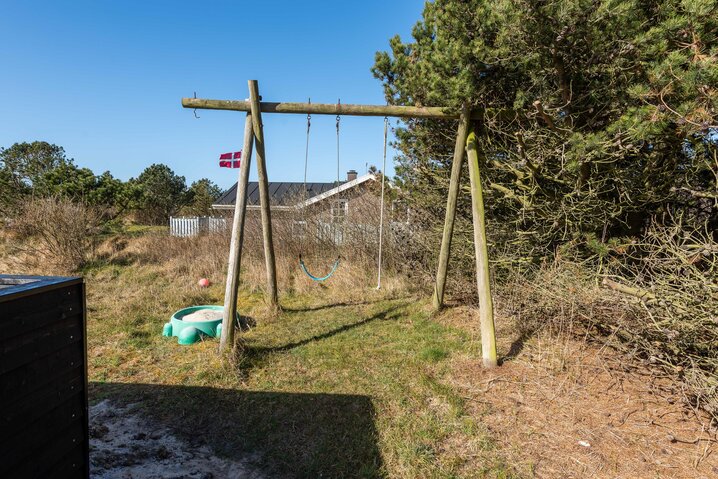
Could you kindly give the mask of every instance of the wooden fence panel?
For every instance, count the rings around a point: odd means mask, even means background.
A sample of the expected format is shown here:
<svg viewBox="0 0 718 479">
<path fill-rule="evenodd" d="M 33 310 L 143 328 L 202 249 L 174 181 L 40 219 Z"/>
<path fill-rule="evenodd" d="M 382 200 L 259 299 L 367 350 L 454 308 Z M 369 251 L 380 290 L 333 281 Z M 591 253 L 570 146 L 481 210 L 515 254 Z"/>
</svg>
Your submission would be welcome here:
<svg viewBox="0 0 718 479">
<path fill-rule="evenodd" d="M 218 234 L 224 232 L 227 227 L 227 219 L 222 217 L 170 217 L 169 222 L 171 236 L 180 237 L 193 237 L 198 235 L 207 233 Z"/>
</svg>

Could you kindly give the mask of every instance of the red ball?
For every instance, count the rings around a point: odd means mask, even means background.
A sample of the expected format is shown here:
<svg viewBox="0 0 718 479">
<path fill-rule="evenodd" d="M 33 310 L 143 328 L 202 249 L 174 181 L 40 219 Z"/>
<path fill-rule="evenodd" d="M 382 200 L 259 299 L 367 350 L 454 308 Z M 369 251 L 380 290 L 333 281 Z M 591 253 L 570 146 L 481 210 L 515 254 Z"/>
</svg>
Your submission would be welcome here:
<svg viewBox="0 0 718 479">
<path fill-rule="evenodd" d="M 198 280 L 198 285 L 203 288 L 209 287 L 211 283 L 210 282 L 207 278 L 202 278 Z"/>
</svg>

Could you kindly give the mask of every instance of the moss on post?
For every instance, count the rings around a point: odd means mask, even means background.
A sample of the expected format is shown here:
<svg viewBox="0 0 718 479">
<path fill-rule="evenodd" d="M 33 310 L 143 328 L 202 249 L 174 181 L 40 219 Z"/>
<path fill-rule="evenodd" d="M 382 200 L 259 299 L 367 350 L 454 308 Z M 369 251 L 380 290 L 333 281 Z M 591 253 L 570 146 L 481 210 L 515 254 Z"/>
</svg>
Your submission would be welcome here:
<svg viewBox="0 0 718 479">
<path fill-rule="evenodd" d="M 475 133 L 472 129 L 467 138 L 466 145 L 470 178 L 473 223 L 477 277 L 477 286 L 480 305 L 480 320 L 483 363 L 485 367 L 495 367 L 497 363 L 497 356 L 492 295 L 491 296 L 490 274 L 486 233 L 485 215 L 478 157 L 478 147 Z"/>
</svg>

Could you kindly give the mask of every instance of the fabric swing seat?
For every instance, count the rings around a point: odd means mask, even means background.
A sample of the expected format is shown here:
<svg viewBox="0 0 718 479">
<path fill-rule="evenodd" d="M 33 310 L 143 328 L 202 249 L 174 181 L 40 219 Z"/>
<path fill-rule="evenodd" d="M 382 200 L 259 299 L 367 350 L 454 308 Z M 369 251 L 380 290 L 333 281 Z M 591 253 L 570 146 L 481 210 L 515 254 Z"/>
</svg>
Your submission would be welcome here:
<svg viewBox="0 0 718 479">
<path fill-rule="evenodd" d="M 300 267 L 305 274 L 312 280 L 317 282 L 321 282 L 326 280 L 330 278 L 337 270 L 340 263 L 341 257 L 337 257 L 332 266 L 328 274 L 322 277 L 316 276 L 309 272 L 306 265 L 303 260 L 302 256 L 300 254 L 299 261 Z"/>
</svg>

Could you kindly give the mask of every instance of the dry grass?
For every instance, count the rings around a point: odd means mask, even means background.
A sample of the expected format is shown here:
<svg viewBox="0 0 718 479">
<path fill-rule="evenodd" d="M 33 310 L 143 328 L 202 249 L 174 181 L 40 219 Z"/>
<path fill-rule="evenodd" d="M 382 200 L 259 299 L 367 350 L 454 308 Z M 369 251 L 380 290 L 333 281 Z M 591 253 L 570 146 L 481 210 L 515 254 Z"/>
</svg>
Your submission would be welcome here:
<svg viewBox="0 0 718 479">
<path fill-rule="evenodd" d="M 208 340 L 186 348 L 159 334 L 170 313 L 191 304 L 222 304 L 227 237 L 169 238 L 163 230 L 153 229 L 138 235 L 124 235 L 107 240 L 84 271 L 88 286 L 89 328 L 88 357 L 93 400 L 109 398 L 119 402 L 140 402 L 153 419 L 194 440 L 200 440 L 222 454 L 242 460 L 251 456 L 261 470 L 280 476 L 329 477 L 709 477 L 717 473 L 713 439 L 703 416 L 686 407 L 676 382 L 628 357 L 600 347 L 598 325 L 609 319 L 615 324 L 630 324 L 634 314 L 609 291 L 601 288 L 581 266 L 555 263 L 528 279 L 519 275 L 496 289 L 497 327 L 503 366 L 490 372 L 479 367 L 480 345 L 476 307 L 451 307 L 433 317 L 424 295 L 417 295 L 405 276 L 386 277 L 385 289 L 376 292 L 373 262 L 356 259 L 343 265 L 331 281 L 317 285 L 300 272 L 291 253 L 278 248 L 278 271 L 283 312 L 270 316 L 263 305 L 264 263 L 260 248 L 250 248 L 243 264 L 240 309 L 256 326 L 239 336 L 238 356 L 226 360 L 217 354 L 217 342 Z M 199 277 L 209 277 L 214 284 L 205 290 L 195 285 Z"/>
<path fill-rule="evenodd" d="M 426 303 L 397 289 L 374 290 L 373 272 L 347 268 L 321 287 L 299 273 L 282 283 L 298 285 L 281 291 L 282 313 L 269 317 L 263 305 L 261 288 L 249 286 L 251 260 L 243 271 L 244 285 L 239 298 L 241 312 L 253 318 L 254 327 L 241 335 L 237 357 L 227 362 L 216 354 L 217 343 L 209 340 L 186 348 L 177 345 L 175 340 L 160 336 L 162 325 L 173 311 L 191 304 L 221 304 L 223 293 L 222 275 L 208 290 L 196 287 L 196 277 L 212 264 L 214 247 L 193 251 L 211 239 L 178 240 L 151 234 L 103 246 L 103 259 L 86 270 L 89 296 L 89 361 L 93 400 L 109 398 L 119 402 L 140 402 L 148 415 L 183 436 L 203 441 L 219 453 L 242 460 L 249 456 L 260 470 L 279 477 L 451 477 L 473 460 L 473 477 L 510 477 L 510 469 L 492 453 L 492 441 L 483 428 L 466 414 L 462 401 L 444 381 L 450 359 L 456 354 L 466 354 L 476 347 L 462 332 L 431 320 Z M 453 443 L 469 444 L 483 455 L 480 463 L 446 445 Z"/>
<path fill-rule="evenodd" d="M 8 238 L 7 247 L 9 251 L 8 258 L 13 269 L 30 269 L 47 268 L 56 271 L 73 271 L 84 266 L 93 255 L 97 235 L 101 229 L 102 213 L 97 209 L 62 198 L 49 197 L 28 199 L 21 203 L 18 212 L 12 220 L 8 229 L 13 234 Z"/>
<path fill-rule="evenodd" d="M 226 274 L 229 245 L 229 236 L 220 234 L 208 235 L 191 238 L 169 237 L 164 230 L 141 236 L 130 241 L 117 238 L 107 242 L 100 249 L 99 262 L 146 265 L 161 264 L 169 274 L 191 278 L 206 277 L 215 283 L 223 281 Z M 364 289 L 376 285 L 376 264 L 374 260 L 361 254 L 352 255 L 348 248 L 343 254 L 339 267 L 331 279 L 332 292 L 341 291 L 352 300 L 361 299 Z M 299 268 L 298 256 L 291 245 L 277 241 L 275 250 L 278 284 L 280 290 L 294 294 L 307 294 L 314 293 L 321 296 L 328 294 L 327 284 L 311 281 Z M 260 232 L 256 230 L 248 230 L 243 250 L 240 281 L 243 289 L 253 292 L 262 292 L 266 284 L 266 270 Z M 321 276 L 329 271 L 335 258 L 330 255 L 311 252 L 305 259 L 308 267 Z M 390 296 L 410 290 L 408 283 L 399 276 L 389 274 L 385 276 L 382 286 L 383 291 Z"/>
</svg>

